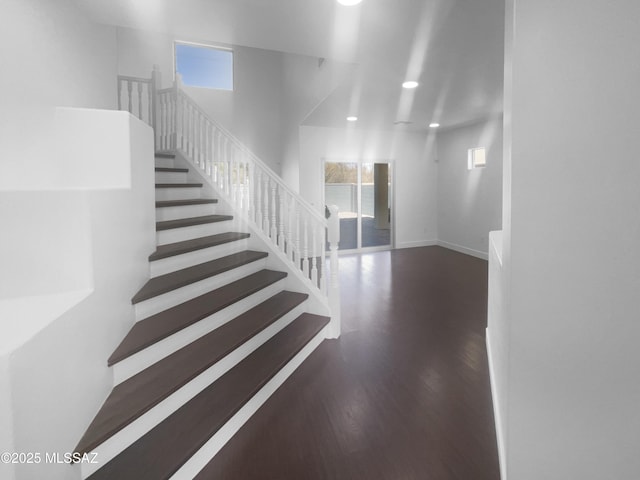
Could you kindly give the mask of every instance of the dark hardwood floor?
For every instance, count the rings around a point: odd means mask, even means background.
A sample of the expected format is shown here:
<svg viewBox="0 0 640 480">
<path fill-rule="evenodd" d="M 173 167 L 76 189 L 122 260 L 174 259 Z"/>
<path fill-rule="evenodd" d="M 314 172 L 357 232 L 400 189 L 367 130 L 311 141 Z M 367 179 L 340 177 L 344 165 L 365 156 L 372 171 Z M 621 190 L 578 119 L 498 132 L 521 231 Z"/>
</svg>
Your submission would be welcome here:
<svg viewBox="0 0 640 480">
<path fill-rule="evenodd" d="M 485 343 L 487 262 L 438 247 L 427 247 L 341 257 L 342 317 L 343 327 L 341 339 L 325 341 L 221 451 L 198 476 L 198 480 L 250 480 L 254 479 L 287 480 L 450 480 L 499 480 L 499 472 Z"/>
</svg>

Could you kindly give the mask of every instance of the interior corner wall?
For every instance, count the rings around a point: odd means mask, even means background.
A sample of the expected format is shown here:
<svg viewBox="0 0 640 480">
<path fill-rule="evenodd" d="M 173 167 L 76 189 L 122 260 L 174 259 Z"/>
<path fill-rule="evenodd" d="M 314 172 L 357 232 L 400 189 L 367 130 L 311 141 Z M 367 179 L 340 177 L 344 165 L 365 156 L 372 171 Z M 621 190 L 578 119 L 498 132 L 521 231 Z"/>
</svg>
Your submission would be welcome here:
<svg viewBox="0 0 640 480">
<path fill-rule="evenodd" d="M 234 53 L 234 91 L 228 91 L 184 86 L 185 90 L 208 115 L 228 130 L 250 149 L 274 171 L 280 175 L 283 154 L 282 139 L 282 54 L 278 52 L 241 46 L 231 46 Z M 174 59 L 173 52 L 175 40 L 192 41 L 203 44 L 216 45 L 215 39 L 193 39 L 127 28 L 118 28 L 118 74 L 150 78 L 154 63 L 160 66 L 163 87 L 168 87 L 173 83 L 174 71 Z"/>
<path fill-rule="evenodd" d="M 640 64 L 637 60 L 637 47 L 640 43 L 640 3 L 635 0 L 619 0 L 614 4 L 600 0 L 516 0 L 514 6 L 512 93 L 510 102 L 511 146 L 511 206 L 510 249 L 510 295 L 507 315 L 509 324 L 507 468 L 509 480 L 626 479 L 640 478 L 640 388 L 638 380 L 640 325 L 640 191 L 639 130 L 640 120 Z"/>
<path fill-rule="evenodd" d="M 9 178 L 16 175 L 24 175 L 50 151 L 52 142 L 50 130 L 53 119 L 53 107 L 58 106 L 101 108 L 116 108 L 116 41 L 115 28 L 96 24 L 90 21 L 68 0 L 3 0 L 0 17 L 0 56 L 3 68 L 0 77 L 0 91 L 4 92 L 0 111 L 0 144 L 2 148 L 2 177 Z"/>
<path fill-rule="evenodd" d="M 496 117 L 473 125 L 456 128 L 437 133 L 438 183 L 438 239 L 441 244 L 479 257 L 487 259 L 489 231 L 501 229 L 502 201 L 502 117 Z M 469 170 L 467 159 L 468 148 L 485 147 L 487 162 L 486 167 Z"/>
<path fill-rule="evenodd" d="M 435 151 L 434 136 L 421 133 L 341 129 L 305 126 L 300 128 L 300 147 L 301 151 L 300 170 L 300 192 L 305 199 L 322 211 L 324 175 L 322 170 L 323 160 L 334 161 L 391 161 L 391 175 L 396 178 L 393 183 L 395 189 L 393 194 L 392 219 L 395 231 L 395 248 L 402 248 L 435 244 L 437 237 L 437 165 L 435 161 Z"/>
</svg>

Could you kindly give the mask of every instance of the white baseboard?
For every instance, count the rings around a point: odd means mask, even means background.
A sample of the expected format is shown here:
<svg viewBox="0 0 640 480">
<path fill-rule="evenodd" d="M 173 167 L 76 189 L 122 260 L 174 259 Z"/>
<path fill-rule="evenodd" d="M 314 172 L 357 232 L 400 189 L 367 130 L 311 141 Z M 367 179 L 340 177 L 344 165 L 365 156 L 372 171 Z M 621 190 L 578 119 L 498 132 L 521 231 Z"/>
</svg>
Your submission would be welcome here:
<svg viewBox="0 0 640 480">
<path fill-rule="evenodd" d="M 439 243 L 435 240 L 428 240 L 424 241 L 417 241 L 401 242 L 397 244 L 396 244 L 395 248 L 398 249 L 413 248 L 420 247 L 433 246 L 438 244 Z"/>
<path fill-rule="evenodd" d="M 494 366 L 490 338 L 489 327 L 486 330 L 486 343 L 491 390 L 495 423 L 500 471 L 501 480 L 507 480 L 506 461 L 506 455 L 505 442 L 502 419 L 500 413 L 501 412 L 496 383 Z"/>
<path fill-rule="evenodd" d="M 452 250 L 472 256 L 486 260 L 488 260 L 488 253 L 476 250 L 459 245 L 440 240 L 438 240 L 436 245 Z"/>
</svg>

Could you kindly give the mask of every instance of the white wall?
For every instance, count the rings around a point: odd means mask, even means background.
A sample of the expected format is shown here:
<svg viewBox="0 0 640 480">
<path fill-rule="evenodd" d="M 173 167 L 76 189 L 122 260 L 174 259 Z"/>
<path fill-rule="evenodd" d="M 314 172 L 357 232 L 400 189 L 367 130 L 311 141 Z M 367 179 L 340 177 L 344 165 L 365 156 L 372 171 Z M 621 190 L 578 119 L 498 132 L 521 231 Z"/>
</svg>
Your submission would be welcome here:
<svg viewBox="0 0 640 480">
<path fill-rule="evenodd" d="M 209 115 L 232 133 L 273 169 L 276 173 L 280 172 L 283 153 L 282 144 L 282 54 L 278 52 L 239 46 L 233 46 L 234 58 L 234 91 L 228 91 L 189 87 L 184 87 L 187 92 Z M 202 39 L 178 38 L 163 34 L 124 28 L 118 28 L 118 72 L 123 75 L 129 75 L 149 78 L 154 64 L 159 65 L 162 73 L 162 83 L 166 88 L 172 84 L 174 68 L 173 49 L 175 40 L 196 41 L 200 43 L 216 45 L 215 41 Z"/>
<path fill-rule="evenodd" d="M 494 358 L 499 364 L 508 366 L 507 470 L 509 480 L 550 479 L 631 479 L 640 477 L 640 390 L 638 379 L 640 324 L 640 250 L 639 134 L 640 116 L 640 64 L 635 53 L 640 42 L 640 3 L 634 0 L 605 1 L 509 0 L 507 26 L 512 71 L 507 72 L 505 122 L 511 142 L 505 146 L 511 174 L 505 180 L 505 211 L 511 213 L 505 225 L 503 257 L 510 279 L 507 302 L 509 358 Z"/>
<path fill-rule="evenodd" d="M 14 452 L 13 433 L 12 407 L 11 402 L 11 386 L 9 368 L 9 357 L 5 354 L 0 354 L 0 452 Z M 14 480 L 15 476 L 15 469 L 12 464 L 0 462 L 0 477 L 6 480 Z"/>
<path fill-rule="evenodd" d="M 51 178 L 51 188 L 33 192 L 21 185 L 0 192 L 0 215 L 4 229 L 0 241 L 1 263 L 11 267 L 0 271 L 2 294 L 0 301 L 0 318 L 3 335 L 0 339 L 0 369 L 5 364 L 8 370 L 0 382 L 10 387 L 0 391 L 0 405 L 9 407 L 11 428 L 0 433 L 0 445 L 10 445 L 15 452 L 71 452 L 112 387 L 112 374 L 105 361 L 135 320 L 130 299 L 148 277 L 148 256 L 155 247 L 153 168 L 153 136 L 150 128 L 124 111 L 66 110 L 65 122 L 76 127 L 60 131 L 70 143 L 76 138 L 103 138 L 83 151 L 77 149 L 74 161 L 96 166 L 86 188 L 77 183 L 78 176 L 68 175 L 68 185 L 58 178 Z M 43 463 L 15 466 L 16 479 L 61 479 L 77 478 L 79 467 Z M 105 162 L 121 173 L 126 166 L 128 173 L 115 182 L 113 177 L 99 174 Z M 19 266 L 12 259 L 13 255 L 20 259 Z M 123 153 L 114 157 L 114 149 Z"/>
<path fill-rule="evenodd" d="M 438 184 L 438 238 L 442 245 L 486 259 L 488 252 L 488 231 L 501 229 L 502 199 L 502 118 L 494 118 L 473 125 L 437 132 Z M 470 170 L 467 167 L 467 156 L 468 148 L 486 147 L 487 166 Z"/>
<path fill-rule="evenodd" d="M 434 160 L 435 154 L 434 137 L 425 134 L 382 131 L 366 131 L 354 129 L 336 129 L 302 126 L 300 130 L 300 192 L 305 199 L 323 211 L 322 194 L 324 179 L 322 168 L 322 160 L 375 161 L 391 161 L 395 186 L 395 202 L 393 218 L 395 222 L 395 247 L 400 248 L 431 244 L 437 240 L 437 165 Z"/>
<path fill-rule="evenodd" d="M 0 17 L 0 57 L 2 61 L 2 74 L 0 78 L 0 89 L 3 93 L 0 111 L 0 143 L 2 147 L 0 184 L 6 186 L 18 179 L 26 179 L 46 166 L 47 153 L 52 150 L 51 126 L 53 121 L 53 106 L 66 106 L 102 108 L 114 108 L 116 103 L 116 41 L 114 28 L 95 24 L 87 20 L 69 0 L 3 0 Z"/>
<path fill-rule="evenodd" d="M 282 129 L 282 142 L 283 152 L 281 174 L 284 181 L 295 191 L 299 191 L 300 181 L 299 159 L 300 155 L 300 127 L 306 118 L 346 77 L 353 69 L 352 65 L 325 59 L 320 60 L 316 57 L 288 54 L 283 54 L 282 61 L 283 72 L 282 91 L 283 110 Z"/>
</svg>

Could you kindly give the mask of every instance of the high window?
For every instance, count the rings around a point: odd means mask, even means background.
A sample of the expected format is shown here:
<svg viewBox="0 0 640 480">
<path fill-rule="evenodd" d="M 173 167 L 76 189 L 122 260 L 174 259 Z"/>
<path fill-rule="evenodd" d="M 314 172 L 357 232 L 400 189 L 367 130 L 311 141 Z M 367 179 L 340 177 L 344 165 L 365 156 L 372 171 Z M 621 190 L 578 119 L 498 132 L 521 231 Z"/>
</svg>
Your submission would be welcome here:
<svg viewBox="0 0 640 480">
<path fill-rule="evenodd" d="M 233 91 L 233 54 L 232 50 L 196 44 L 175 42 L 175 72 L 181 74 L 183 85 Z"/>
</svg>

